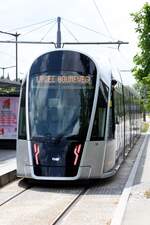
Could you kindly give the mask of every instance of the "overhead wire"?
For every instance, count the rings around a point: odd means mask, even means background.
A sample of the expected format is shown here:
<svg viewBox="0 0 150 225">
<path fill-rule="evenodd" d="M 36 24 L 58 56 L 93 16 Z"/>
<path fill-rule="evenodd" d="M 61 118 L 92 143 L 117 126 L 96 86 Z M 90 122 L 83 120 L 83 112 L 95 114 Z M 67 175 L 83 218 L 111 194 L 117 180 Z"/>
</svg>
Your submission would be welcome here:
<svg viewBox="0 0 150 225">
<path fill-rule="evenodd" d="M 21 35 L 24 36 L 35 31 L 40 29 L 44 27 L 53 23 L 54 21 L 53 22 L 49 22 L 39 27 L 33 29 Z"/>
<path fill-rule="evenodd" d="M 118 52 L 127 64 L 129 63 L 129 61 L 123 52 L 124 51 L 119 49 Z"/>
<path fill-rule="evenodd" d="M 52 22 L 54 23 L 49 29 L 46 33 L 41 39 L 40 41 L 44 40 L 48 34 L 55 26 L 57 22 L 55 21 L 56 22 Z"/>
<path fill-rule="evenodd" d="M 24 36 L 37 30 L 42 28 L 43 27 L 48 25 L 54 22 L 56 22 L 56 18 L 51 18 L 53 19 L 44 20 L 40 22 L 29 24 L 31 25 L 27 25 L 20 27 L 18 27 L 11 30 L 9 32 L 11 31 L 25 29 L 30 27 L 39 25 L 40 24 L 46 23 L 47 24 L 45 24 L 41 26 L 26 32 L 26 33 L 20 35 L 23 36 Z M 95 30 L 88 27 L 72 21 L 64 18 L 61 18 L 64 20 L 70 23 L 80 27 L 89 31 L 96 33 L 100 35 L 108 38 L 108 36 L 100 32 Z M 77 42 L 77 39 L 74 34 L 70 31 L 68 27 L 67 28 L 63 22 L 63 25 L 66 29 L 71 35 L 71 37 L 72 35 Z M 50 31 L 52 29 L 51 27 Z M 47 23 L 45 22 L 49 22 Z M 43 41 L 43 38 L 42 39 Z"/>
<path fill-rule="evenodd" d="M 100 32 L 90 28 L 84 25 L 82 25 L 78 23 L 72 21 L 65 18 L 61 18 L 64 20 L 72 24 L 80 27 L 89 31 L 96 33 L 100 35 L 108 38 L 108 35 L 106 35 Z"/>
<path fill-rule="evenodd" d="M 35 28 L 31 30 L 26 32 L 27 33 L 22 33 L 21 36 L 24 36 L 33 32 L 42 28 L 55 22 L 56 24 L 56 19 L 52 19 L 54 20 L 44 20 L 46 21 L 50 21 L 48 23 L 44 24 L 41 26 Z M 22 29 L 25 28 L 40 24 L 44 23 L 44 21 L 41 22 L 37 23 L 36 23 L 26 26 L 22 27 Z M 13 38 L 12 38 L 7 41 L 11 41 L 15 39 Z"/>
<path fill-rule="evenodd" d="M 38 25 L 44 23 L 49 22 L 53 22 L 57 20 L 54 18 L 52 19 L 44 20 L 40 22 L 35 23 L 28 25 L 23 26 L 15 28 L 14 27 L 11 31 L 10 29 L 10 32 L 16 30 L 14 31 L 23 29 L 27 28 Z"/>
<path fill-rule="evenodd" d="M 95 7 L 104 25 L 106 30 L 107 30 L 107 34 L 108 33 L 110 38 L 113 40 L 114 40 L 110 31 L 102 15 L 102 13 L 101 13 L 99 8 L 95 0 L 92 0 Z"/>
<path fill-rule="evenodd" d="M 67 28 L 63 22 L 62 23 L 62 24 L 68 32 L 75 40 L 75 41 L 79 42 L 79 41 L 73 33 L 72 33 L 68 27 Z"/>
<path fill-rule="evenodd" d="M 101 13 L 99 8 L 96 2 L 96 0 L 92 0 L 95 7 L 104 25 L 107 32 L 112 40 L 114 40 L 114 38 L 113 38 L 111 33 L 102 15 L 102 13 Z M 112 47 L 108 47 L 106 48 L 117 50 L 118 52 L 118 54 L 119 52 L 122 57 L 123 59 L 124 57 L 124 59 L 127 64 L 127 59 L 126 58 L 122 53 L 119 48 L 120 47 L 116 48 Z"/>
</svg>

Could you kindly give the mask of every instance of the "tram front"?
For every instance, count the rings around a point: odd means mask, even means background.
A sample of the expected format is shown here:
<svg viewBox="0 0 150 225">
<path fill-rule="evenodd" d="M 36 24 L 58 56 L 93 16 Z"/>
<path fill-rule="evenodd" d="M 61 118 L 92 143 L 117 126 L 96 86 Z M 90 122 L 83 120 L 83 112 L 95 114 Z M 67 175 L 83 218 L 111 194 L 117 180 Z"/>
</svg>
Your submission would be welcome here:
<svg viewBox="0 0 150 225">
<path fill-rule="evenodd" d="M 37 58 L 31 67 L 28 79 L 29 84 L 28 87 L 28 120 L 29 124 L 28 129 L 29 150 L 31 152 L 34 176 L 47 178 L 58 177 L 74 177 L 77 175 L 89 125 L 93 103 L 96 78 L 96 68 L 94 63 L 90 58 L 83 54 L 74 51 L 62 50 L 47 53 Z"/>
</svg>

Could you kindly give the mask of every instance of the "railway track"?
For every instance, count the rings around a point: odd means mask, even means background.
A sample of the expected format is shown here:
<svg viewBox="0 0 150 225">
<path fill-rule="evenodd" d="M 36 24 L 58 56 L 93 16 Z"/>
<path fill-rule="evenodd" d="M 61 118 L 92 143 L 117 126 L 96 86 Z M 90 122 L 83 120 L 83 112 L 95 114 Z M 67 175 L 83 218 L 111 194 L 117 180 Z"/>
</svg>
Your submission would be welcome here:
<svg viewBox="0 0 150 225">
<path fill-rule="evenodd" d="M 14 191 L 10 191 L 10 195 L 5 198 L 1 199 L 0 218 L 0 224 L 13 224 L 15 218 L 16 221 L 15 224 L 27 224 L 31 222 L 31 221 L 37 224 L 57 224 L 65 213 L 79 201 L 79 199 L 83 196 L 87 189 L 82 187 L 78 188 L 61 188 L 59 189 L 47 187 L 31 186 L 27 186 L 23 188 L 21 187 Z M 17 182 L 19 186 L 19 180 L 13 183 L 13 187 L 17 186 Z M 11 188 L 7 187 L 6 191 Z M 8 216 L 6 216 L 9 215 L 9 219 Z"/>
<path fill-rule="evenodd" d="M 92 182 L 91 184 L 85 185 L 74 186 L 73 184 L 70 186 L 63 186 L 59 185 L 58 187 L 50 185 L 33 185 L 29 184 L 23 180 L 18 180 L 8 185 L 0 190 L 0 224 L 5 225 L 10 225 L 14 224 L 19 225 L 27 225 L 31 224 L 42 225 L 72 225 L 76 224 L 89 225 L 87 224 L 93 225 L 100 224 L 105 225 L 109 225 L 118 203 L 131 169 L 134 163 L 139 147 L 143 141 L 142 137 L 138 142 L 138 144 L 128 157 L 115 177 L 107 180 Z"/>
</svg>

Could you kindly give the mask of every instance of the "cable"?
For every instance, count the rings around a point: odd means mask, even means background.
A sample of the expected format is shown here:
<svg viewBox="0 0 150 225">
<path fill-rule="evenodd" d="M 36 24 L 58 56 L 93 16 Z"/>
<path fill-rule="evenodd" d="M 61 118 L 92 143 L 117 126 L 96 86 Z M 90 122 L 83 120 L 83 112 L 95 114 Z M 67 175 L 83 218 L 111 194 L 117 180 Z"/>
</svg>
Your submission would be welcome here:
<svg viewBox="0 0 150 225">
<path fill-rule="evenodd" d="M 129 59 L 127 59 L 127 58 L 124 54 L 124 53 L 119 50 L 118 51 L 118 52 L 126 63 L 129 64 Z"/>
<path fill-rule="evenodd" d="M 71 31 L 65 26 L 63 22 L 62 23 L 62 24 L 71 36 L 78 42 L 79 42 L 79 41 Z"/>
<path fill-rule="evenodd" d="M 24 29 L 29 27 L 37 25 L 48 22 L 48 21 L 51 22 L 49 21 L 53 22 L 57 20 L 55 19 L 48 19 L 50 20 L 46 20 L 36 23 L 35 23 L 28 25 L 20 27 L 15 28 L 9 31 L 10 32 L 16 30 L 14 31 Z"/>
<path fill-rule="evenodd" d="M 41 26 L 31 30 L 31 31 L 29 31 L 23 34 L 21 34 L 21 36 L 24 36 L 30 33 L 32 33 L 34 31 L 38 30 L 38 29 L 41 29 L 43 27 L 47 26 L 47 25 L 50 25 L 51 23 L 54 23 L 54 21 L 56 21 L 56 19 L 55 20 L 51 20 L 51 22 L 49 22 Z M 26 27 L 33 26 L 33 25 L 41 24 L 44 23 L 44 21 L 34 24 L 28 26 L 25 26 L 21 28 L 26 28 Z M 13 40 L 13 38 L 9 40 L 10 41 Z M 45 21 L 50 21 L 50 20 L 45 20 Z M 57 23 L 55 22 L 55 23 Z M 0 33 L 1 34 L 1 33 Z"/>
<path fill-rule="evenodd" d="M 56 23 L 52 22 L 55 23 L 51 26 L 51 27 L 41 39 L 40 41 L 44 40 L 45 38 L 48 34 L 55 26 L 57 22 L 54 22 Z"/>
<path fill-rule="evenodd" d="M 64 18 L 61 18 L 64 20 L 72 24 L 80 27 L 95 33 L 100 34 L 100 35 L 108 38 L 108 36 L 102 33 L 88 27 L 77 23 Z M 110 38 L 110 37 L 109 36 L 109 38 Z"/>
<path fill-rule="evenodd" d="M 45 24 L 37 28 L 33 29 L 32 30 L 25 33 L 20 36 L 24 36 L 35 31 L 40 29 L 48 25 L 49 25 L 54 22 L 53 20 L 53 22 Z"/>
<path fill-rule="evenodd" d="M 96 0 L 92 0 L 95 7 L 101 19 L 102 20 L 105 27 L 107 31 L 107 32 L 112 40 L 114 40 L 109 29 L 108 28 L 108 27 L 100 11 L 100 10 L 97 5 L 95 1 Z"/>
</svg>

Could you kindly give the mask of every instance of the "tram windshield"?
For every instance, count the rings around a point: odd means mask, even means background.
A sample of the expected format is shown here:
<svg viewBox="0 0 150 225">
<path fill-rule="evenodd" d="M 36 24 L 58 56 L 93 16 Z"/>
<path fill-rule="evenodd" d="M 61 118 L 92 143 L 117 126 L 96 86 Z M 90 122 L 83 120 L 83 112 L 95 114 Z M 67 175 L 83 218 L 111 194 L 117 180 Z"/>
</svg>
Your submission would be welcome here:
<svg viewBox="0 0 150 225">
<path fill-rule="evenodd" d="M 68 138 L 77 140 L 81 139 L 85 139 L 89 123 L 94 95 L 95 81 L 95 74 L 82 74 L 81 72 L 71 71 L 65 71 L 61 70 L 56 72 L 50 71 L 40 74 L 36 73 L 31 76 L 30 75 L 29 95 L 29 116 L 30 132 L 31 138 L 46 138 L 51 139 Z"/>
</svg>

